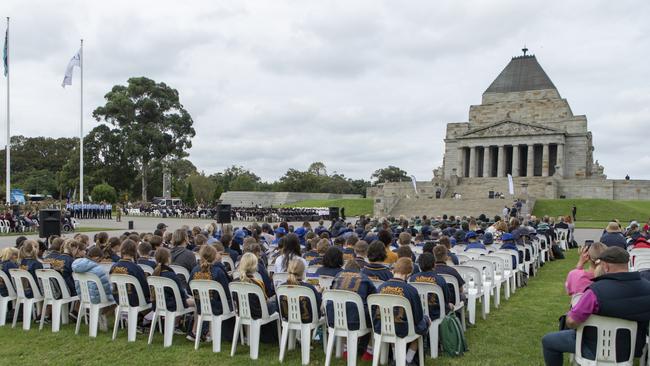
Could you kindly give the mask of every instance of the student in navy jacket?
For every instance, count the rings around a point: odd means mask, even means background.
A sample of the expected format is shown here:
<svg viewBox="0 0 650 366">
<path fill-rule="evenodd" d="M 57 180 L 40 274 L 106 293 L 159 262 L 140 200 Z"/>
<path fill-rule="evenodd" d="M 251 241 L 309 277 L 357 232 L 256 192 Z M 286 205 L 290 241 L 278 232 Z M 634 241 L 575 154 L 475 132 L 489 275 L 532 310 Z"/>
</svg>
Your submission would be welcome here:
<svg viewBox="0 0 650 366">
<path fill-rule="evenodd" d="M 287 280 L 283 285 L 299 286 L 309 288 L 314 294 L 316 302 L 316 308 L 319 314 L 312 314 L 312 307 L 309 299 L 301 297 L 300 301 L 301 315 L 302 323 L 310 323 L 315 315 L 318 319 L 321 315 L 321 305 L 322 297 L 319 291 L 312 285 L 303 281 L 304 273 L 305 269 L 304 262 L 298 259 L 292 259 L 288 265 L 287 271 L 288 275 Z M 278 296 L 280 313 L 282 317 L 285 321 L 288 314 L 288 306 L 286 297 Z"/>
<path fill-rule="evenodd" d="M 393 277 L 393 274 L 387 266 L 383 264 L 387 256 L 385 247 L 383 242 L 376 240 L 368 247 L 368 258 L 369 262 L 361 272 L 365 274 L 372 280 L 379 280 L 386 281 Z"/>
<path fill-rule="evenodd" d="M 7 276 L 7 278 L 11 279 L 10 275 L 9 270 L 18 268 L 19 249 L 9 247 L 5 248 L 1 251 L 0 262 L 0 270 L 4 272 Z M 0 279 L 0 296 L 8 296 L 8 291 L 5 283 Z"/>
<path fill-rule="evenodd" d="M 406 298 L 409 302 L 413 313 L 414 329 L 417 334 L 424 335 L 427 333 L 430 321 L 427 315 L 423 314 L 420 297 L 416 289 L 406 282 L 407 277 L 413 272 L 413 264 L 411 260 L 407 258 L 399 258 L 393 268 L 394 277 L 378 287 L 378 293 L 383 294 L 397 295 Z M 408 332 L 407 318 L 403 310 L 396 308 L 394 316 L 395 324 L 395 332 L 398 337 L 405 337 Z M 407 363 L 413 362 L 417 349 L 417 340 L 410 343 L 407 353 Z M 378 313 L 375 309 L 374 313 L 374 331 L 379 334 L 381 330 L 381 321 Z"/>
<path fill-rule="evenodd" d="M 169 266 L 171 262 L 171 255 L 169 250 L 161 247 L 156 252 L 155 257 L 157 264 L 152 275 L 171 279 L 175 282 L 180 294 L 181 299 L 184 307 L 193 306 L 194 302 L 192 298 L 190 298 L 185 289 L 178 276 Z M 176 301 L 172 289 L 165 288 L 165 300 L 168 310 L 173 311 L 177 309 Z"/>
<path fill-rule="evenodd" d="M 152 269 L 156 267 L 156 263 L 150 256 L 153 248 L 151 244 L 147 242 L 143 242 L 138 245 L 138 255 L 137 264 L 141 264 L 146 265 L 151 267 Z"/>
<path fill-rule="evenodd" d="M 139 265 L 135 263 L 136 251 L 136 245 L 134 241 L 127 238 L 122 244 L 120 248 L 120 252 L 122 256 L 120 260 L 113 265 L 110 271 L 110 274 L 127 274 L 136 278 L 142 288 L 145 301 L 150 302 L 150 292 L 145 273 Z M 132 306 L 144 305 L 138 303 L 138 299 L 137 292 L 134 290 L 129 292 L 129 304 Z M 115 296 L 116 300 L 119 301 L 118 297 Z"/>
<path fill-rule="evenodd" d="M 51 249 L 54 249 L 44 258 L 44 262 L 49 264 L 51 268 L 59 272 L 62 276 L 70 293 L 71 297 L 76 295 L 76 290 L 74 280 L 72 276 L 72 263 L 76 257 L 77 252 L 83 247 L 83 244 L 74 240 L 68 240 L 63 247 L 64 254 L 60 252 L 63 243 L 63 239 L 57 238 L 52 241 Z M 75 252 L 73 256 L 71 252 Z"/>
<path fill-rule="evenodd" d="M 329 240 L 325 239 L 321 239 L 318 243 L 316 247 L 316 256 L 309 260 L 305 257 L 306 260 L 308 260 L 308 264 L 311 265 L 322 265 L 323 259 L 324 256 L 328 248 L 331 246 Z"/>
<path fill-rule="evenodd" d="M 274 285 L 269 274 L 267 267 L 262 257 L 262 248 L 260 244 L 256 242 L 254 243 L 245 243 L 243 249 L 244 253 L 251 253 L 255 255 L 258 259 L 257 268 L 257 273 L 261 276 L 264 287 L 265 295 L 269 298 L 273 297 L 275 293 Z"/>
<path fill-rule="evenodd" d="M 20 264 L 19 268 L 23 270 L 27 270 L 31 274 L 34 279 L 34 283 L 38 284 L 38 280 L 35 271 L 38 269 L 42 269 L 44 268 L 41 262 L 39 262 L 37 258 L 39 249 L 39 245 L 36 241 L 32 240 L 25 240 L 21 246 L 19 256 L 20 260 Z M 33 292 L 29 284 L 25 283 L 25 295 L 28 299 L 33 297 Z"/>
<path fill-rule="evenodd" d="M 331 246 L 333 247 L 328 248 L 323 258 L 323 265 L 316 270 L 316 275 L 321 276 L 321 275 L 335 277 L 338 273 L 342 271 L 342 267 L 344 263 L 343 257 L 343 253 L 340 248 L 336 246 Z"/>
<path fill-rule="evenodd" d="M 430 253 L 423 253 L 418 259 L 421 268 L 421 272 L 414 274 L 409 277 L 409 282 L 420 282 L 436 284 L 443 290 L 443 298 L 439 300 L 438 296 L 430 294 L 428 299 L 429 313 L 429 318 L 433 320 L 445 315 L 440 313 L 438 304 L 442 303 L 446 311 L 450 309 L 449 303 L 451 302 L 451 297 L 449 293 L 449 289 L 447 284 L 443 277 L 438 274 L 434 271 L 435 259 L 434 255 Z"/>
</svg>

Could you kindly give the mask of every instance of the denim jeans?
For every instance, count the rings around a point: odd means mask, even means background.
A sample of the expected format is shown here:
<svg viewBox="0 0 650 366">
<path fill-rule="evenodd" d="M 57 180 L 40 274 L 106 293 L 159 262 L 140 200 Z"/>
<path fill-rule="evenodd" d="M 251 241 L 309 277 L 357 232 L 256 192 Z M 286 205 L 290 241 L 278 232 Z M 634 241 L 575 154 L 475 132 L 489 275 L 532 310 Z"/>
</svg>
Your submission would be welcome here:
<svg viewBox="0 0 650 366">
<path fill-rule="evenodd" d="M 562 331 L 554 332 L 546 334 L 542 339 L 543 353 L 545 364 L 549 366 L 561 366 L 563 363 L 563 353 L 575 353 L 576 341 L 576 330 L 564 330 Z M 583 341 L 582 353 L 584 358 L 595 359 L 595 351 L 586 347 Z"/>
</svg>

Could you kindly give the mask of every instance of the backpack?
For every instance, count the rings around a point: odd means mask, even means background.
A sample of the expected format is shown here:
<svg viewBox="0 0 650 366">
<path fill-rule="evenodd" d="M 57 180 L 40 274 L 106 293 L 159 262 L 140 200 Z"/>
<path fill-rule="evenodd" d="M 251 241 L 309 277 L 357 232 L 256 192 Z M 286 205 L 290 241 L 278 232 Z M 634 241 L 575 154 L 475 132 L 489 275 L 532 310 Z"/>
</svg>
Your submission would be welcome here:
<svg viewBox="0 0 650 366">
<path fill-rule="evenodd" d="M 440 339 L 444 351 L 450 356 L 454 357 L 463 355 L 464 352 L 468 351 L 466 339 L 460 322 L 454 313 L 452 312 L 444 318 L 439 327 Z"/>
</svg>

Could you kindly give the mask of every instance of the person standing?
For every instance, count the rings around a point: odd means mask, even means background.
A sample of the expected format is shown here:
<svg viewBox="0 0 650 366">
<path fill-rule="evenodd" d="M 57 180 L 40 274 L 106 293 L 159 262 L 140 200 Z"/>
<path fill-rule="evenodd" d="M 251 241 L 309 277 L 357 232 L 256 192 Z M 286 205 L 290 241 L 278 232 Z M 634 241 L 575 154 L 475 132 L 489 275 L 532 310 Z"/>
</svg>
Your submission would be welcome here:
<svg viewBox="0 0 650 366">
<path fill-rule="evenodd" d="M 576 221 L 577 209 L 576 205 L 574 204 L 572 207 L 572 214 L 573 222 L 575 222 Z"/>
</svg>

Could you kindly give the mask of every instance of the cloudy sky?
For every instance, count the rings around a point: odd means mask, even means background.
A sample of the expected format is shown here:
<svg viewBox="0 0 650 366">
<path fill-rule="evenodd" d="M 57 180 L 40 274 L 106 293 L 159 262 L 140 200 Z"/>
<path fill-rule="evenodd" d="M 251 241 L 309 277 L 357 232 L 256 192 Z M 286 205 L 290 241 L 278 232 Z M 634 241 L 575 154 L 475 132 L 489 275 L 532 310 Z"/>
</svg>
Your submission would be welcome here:
<svg viewBox="0 0 650 366">
<path fill-rule="evenodd" d="M 441 165 L 445 124 L 467 120 L 469 105 L 480 103 L 481 94 L 507 63 L 526 43 L 576 114 L 586 114 L 594 137 L 595 155 L 610 178 L 622 178 L 627 172 L 634 178 L 650 179 L 650 150 L 646 146 L 650 122 L 650 1 L 406 1 L 279 1 L 193 1 L 191 6 L 179 6 L 180 2 L 154 1 L 55 1 L 3 0 L 0 5 L 0 17 L 11 16 L 12 95 L 12 133 L 30 136 L 76 136 L 79 132 L 79 94 L 78 73 L 68 89 L 60 86 L 66 64 L 79 47 L 79 38 L 84 38 L 86 132 L 97 125 L 90 115 L 109 89 L 133 76 L 145 76 L 174 86 L 194 120 L 197 133 L 189 157 L 199 169 L 212 174 L 236 163 L 252 170 L 266 180 L 277 179 L 289 168 L 305 169 L 313 161 L 324 161 L 329 171 L 337 171 L 351 177 L 368 179 L 373 171 L 390 164 L 401 167 L 421 180 L 431 179 L 433 168 Z M 0 121 L 4 124 L 5 79 L 0 83 Z"/>
</svg>

